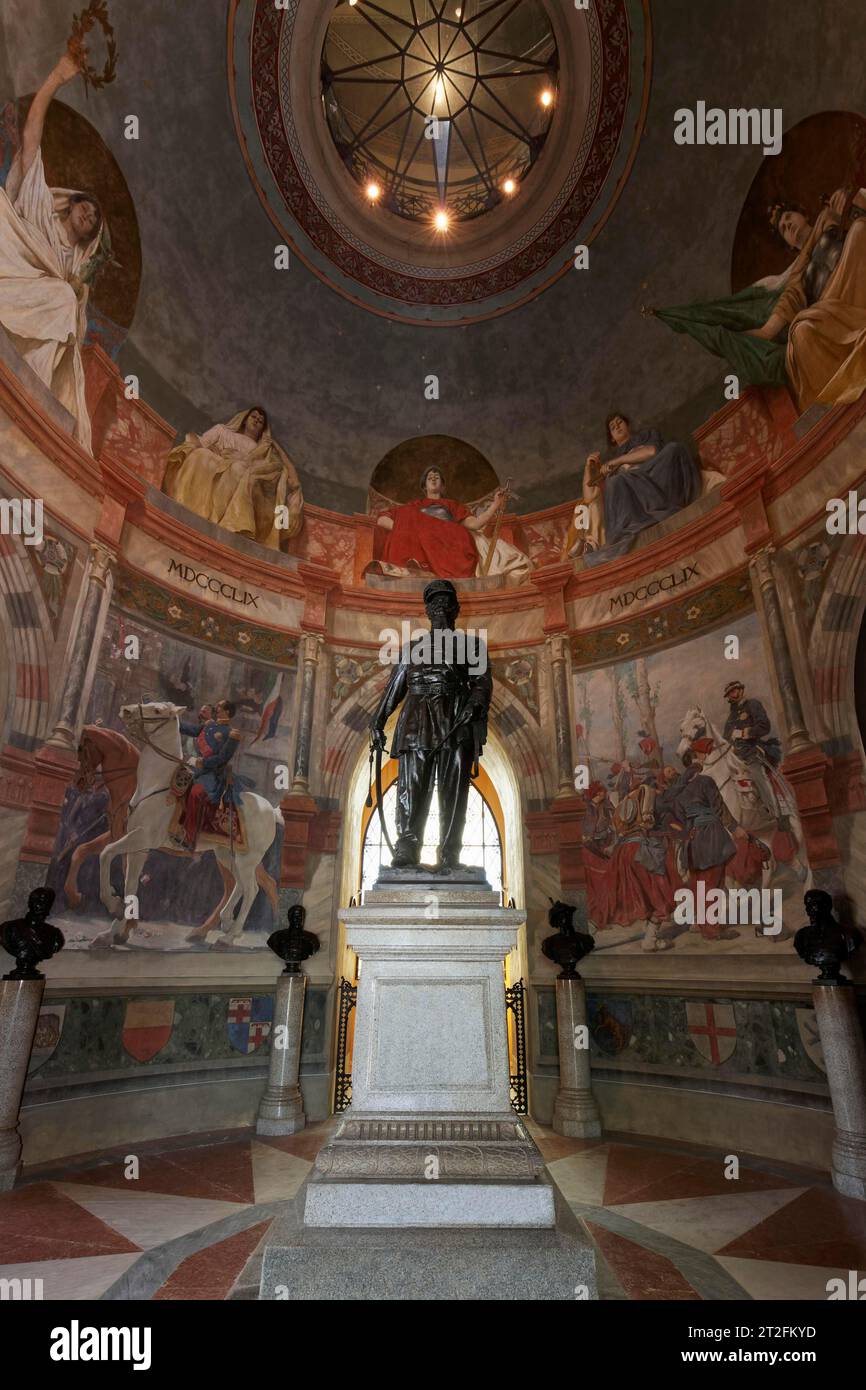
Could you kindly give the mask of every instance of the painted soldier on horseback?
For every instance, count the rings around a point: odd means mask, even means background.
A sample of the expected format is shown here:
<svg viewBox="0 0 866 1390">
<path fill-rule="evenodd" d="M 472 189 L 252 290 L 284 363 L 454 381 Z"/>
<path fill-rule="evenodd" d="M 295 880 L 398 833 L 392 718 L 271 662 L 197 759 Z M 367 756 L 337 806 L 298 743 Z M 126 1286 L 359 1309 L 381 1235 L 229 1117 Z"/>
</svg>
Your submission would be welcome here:
<svg viewBox="0 0 866 1390">
<path fill-rule="evenodd" d="M 240 747 L 241 733 L 230 725 L 237 709 L 232 701 L 222 700 L 213 707 L 203 705 L 199 712 L 199 721 L 180 721 L 180 733 L 193 738 L 198 753 L 192 764 L 193 778 L 187 794 L 180 826 L 182 832 L 172 837 L 179 848 L 195 851 L 200 830 L 208 817 L 207 806 L 222 807 L 226 815 L 236 815 L 243 791 L 253 785 L 249 779 L 235 773 L 230 763 Z"/>
</svg>

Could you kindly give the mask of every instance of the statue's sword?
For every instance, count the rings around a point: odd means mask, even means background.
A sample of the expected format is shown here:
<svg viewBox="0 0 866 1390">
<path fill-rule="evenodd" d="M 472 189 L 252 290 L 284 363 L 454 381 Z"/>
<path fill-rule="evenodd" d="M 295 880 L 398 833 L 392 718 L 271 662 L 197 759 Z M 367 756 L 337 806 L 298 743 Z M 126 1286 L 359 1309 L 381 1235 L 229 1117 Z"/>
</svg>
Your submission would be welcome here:
<svg viewBox="0 0 866 1390">
<path fill-rule="evenodd" d="M 384 816 L 382 781 L 381 775 L 383 750 L 381 746 L 375 744 L 375 781 L 376 803 L 384 840 L 393 858 L 395 854 L 395 850 L 390 838 Z M 461 727 L 472 722 L 472 712 L 469 708 L 460 718 L 456 720 L 443 737 L 430 751 L 434 753 L 438 752 Z M 479 751 L 476 739 L 476 745 L 473 776 L 477 776 Z M 371 737 L 371 757 L 373 753 L 374 745 Z"/>
<path fill-rule="evenodd" d="M 384 814 L 382 783 L 382 757 L 383 749 L 378 743 L 375 747 L 375 781 L 376 801 L 383 837 L 393 859 L 395 855 L 395 850 L 389 835 Z M 371 738 L 371 756 L 373 751 L 373 743 Z"/>
</svg>

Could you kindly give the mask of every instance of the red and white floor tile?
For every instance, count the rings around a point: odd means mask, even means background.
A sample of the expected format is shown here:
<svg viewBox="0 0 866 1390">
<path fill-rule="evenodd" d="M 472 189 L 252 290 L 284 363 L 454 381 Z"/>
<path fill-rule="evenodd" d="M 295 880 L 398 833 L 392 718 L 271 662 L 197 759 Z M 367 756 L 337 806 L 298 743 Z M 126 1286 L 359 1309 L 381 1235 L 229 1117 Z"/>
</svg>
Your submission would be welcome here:
<svg viewBox="0 0 866 1390">
<path fill-rule="evenodd" d="M 139 1147 L 139 1177 L 126 1178 L 124 1155 L 94 1157 L 25 1179 L 14 1192 L 0 1196 L 0 1277 L 41 1279 L 45 1300 L 128 1299 L 226 1299 L 232 1291 L 283 1203 L 295 1197 L 335 1124 L 331 1119 L 288 1139 L 210 1135 Z M 866 1204 L 839 1196 L 824 1180 L 742 1164 L 737 1180 L 726 1178 L 724 1160 L 634 1142 L 568 1140 L 536 1125 L 531 1126 L 552 1177 L 596 1244 L 601 1298 L 645 1300 L 827 1299 L 827 1280 L 866 1270 Z"/>
</svg>

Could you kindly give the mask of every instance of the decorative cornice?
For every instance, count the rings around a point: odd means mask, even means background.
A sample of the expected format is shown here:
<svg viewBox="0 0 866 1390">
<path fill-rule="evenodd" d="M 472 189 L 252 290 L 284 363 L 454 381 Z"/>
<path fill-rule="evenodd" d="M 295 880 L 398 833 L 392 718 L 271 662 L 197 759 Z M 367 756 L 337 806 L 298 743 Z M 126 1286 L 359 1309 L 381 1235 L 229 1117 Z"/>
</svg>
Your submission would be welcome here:
<svg viewBox="0 0 866 1390">
<path fill-rule="evenodd" d="M 741 519 L 737 510 L 729 504 L 723 502 L 706 515 L 674 531 L 650 545 L 603 566 L 576 572 L 566 591 L 566 598 L 568 602 L 612 589 L 619 589 L 630 581 L 655 572 L 685 557 L 691 558 L 701 549 L 740 527 Z"/>
<path fill-rule="evenodd" d="M 765 489 L 765 498 L 768 503 L 775 501 L 793 488 L 847 437 L 866 416 L 866 392 L 853 404 L 833 406 L 824 417 L 809 429 L 797 443 L 769 468 L 769 476 Z"/>
<path fill-rule="evenodd" d="M 271 592 L 302 600 L 307 588 L 299 576 L 299 570 L 286 570 L 259 557 L 240 552 L 232 546 L 229 540 L 217 541 L 189 527 L 169 513 L 155 508 L 143 498 L 129 506 L 127 519 L 130 525 L 166 545 L 175 547 L 183 557 L 198 560 L 247 583 L 254 583 Z"/>
</svg>

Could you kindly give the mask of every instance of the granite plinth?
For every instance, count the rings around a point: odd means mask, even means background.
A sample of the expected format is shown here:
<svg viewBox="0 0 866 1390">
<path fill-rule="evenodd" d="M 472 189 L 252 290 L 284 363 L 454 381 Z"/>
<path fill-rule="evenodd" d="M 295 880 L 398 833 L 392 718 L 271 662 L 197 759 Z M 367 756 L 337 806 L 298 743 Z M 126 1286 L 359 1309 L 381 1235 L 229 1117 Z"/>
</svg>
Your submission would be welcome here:
<svg viewBox="0 0 866 1390">
<path fill-rule="evenodd" d="M 358 954 L 360 966 L 353 1051 L 353 1112 L 365 1114 L 504 1114 L 511 1108 L 503 961 L 516 944 L 518 929 L 526 914 L 490 904 L 486 893 L 455 887 L 433 897 L 423 885 L 418 889 L 398 890 L 395 902 L 386 889 L 369 895 L 362 907 L 343 910 L 347 944 Z"/>
<path fill-rule="evenodd" d="M 318 1153 L 306 1190 L 305 1223 L 314 1227 L 552 1227 L 555 1219 L 553 1193 L 541 1156 L 521 1120 L 512 1111 L 498 1115 L 381 1116 L 356 1114 L 350 1107 L 333 1140 Z"/>
<path fill-rule="evenodd" d="M 553 1193 L 549 1183 L 543 1181 L 533 1184 L 470 1180 L 457 1182 L 367 1179 L 363 1181 L 339 1180 L 309 1181 L 304 1219 L 307 1227 L 370 1228 L 553 1228 L 555 1221 Z"/>
<path fill-rule="evenodd" d="M 301 1131 L 306 1127 L 306 1117 L 300 1100 L 298 1113 L 279 1119 L 270 1119 L 258 1117 L 256 1123 L 256 1133 L 264 1136 L 283 1137 L 288 1137 Z"/>
<path fill-rule="evenodd" d="M 453 884 L 432 889 L 428 879 L 415 884 L 376 887 L 359 907 L 342 912 L 347 942 L 359 957 L 360 967 L 353 1052 L 352 1103 L 332 1141 L 320 1153 L 306 1191 L 305 1221 L 309 1227 L 553 1227 L 553 1196 L 539 1152 L 511 1106 L 503 961 L 515 945 L 525 913 L 499 907 L 490 887 Z"/>
<path fill-rule="evenodd" d="M 259 1299 L 306 1301 L 572 1301 L 597 1298 L 595 1253 L 567 1204 L 555 1193 L 555 1225 L 546 1229 L 431 1229 L 309 1228 L 301 1219 L 304 1193 L 270 1229 L 263 1251 Z"/>
</svg>

